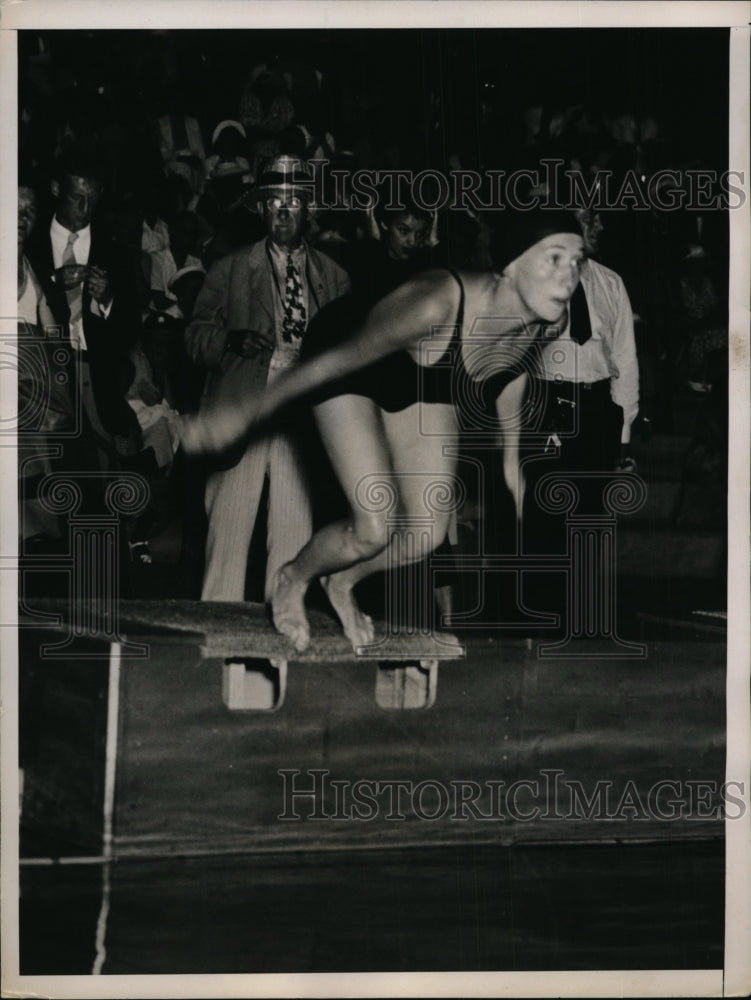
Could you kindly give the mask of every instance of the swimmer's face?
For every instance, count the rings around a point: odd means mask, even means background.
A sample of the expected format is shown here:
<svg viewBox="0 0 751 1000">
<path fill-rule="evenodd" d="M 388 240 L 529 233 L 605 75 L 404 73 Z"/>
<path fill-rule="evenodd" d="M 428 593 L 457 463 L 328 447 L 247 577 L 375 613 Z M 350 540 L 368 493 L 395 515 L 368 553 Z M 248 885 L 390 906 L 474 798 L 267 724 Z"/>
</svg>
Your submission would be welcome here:
<svg viewBox="0 0 751 1000">
<path fill-rule="evenodd" d="M 396 216 L 383 226 L 383 238 L 388 254 L 392 259 L 403 260 L 407 259 L 423 246 L 428 236 L 430 225 L 427 219 L 415 216 L 408 212 Z"/>
<path fill-rule="evenodd" d="M 582 237 L 571 233 L 549 235 L 529 248 L 506 268 L 505 274 L 513 281 L 517 294 L 529 312 L 527 319 L 555 324 L 562 316 L 579 280 L 581 267 L 584 257 L 584 245 Z"/>
</svg>

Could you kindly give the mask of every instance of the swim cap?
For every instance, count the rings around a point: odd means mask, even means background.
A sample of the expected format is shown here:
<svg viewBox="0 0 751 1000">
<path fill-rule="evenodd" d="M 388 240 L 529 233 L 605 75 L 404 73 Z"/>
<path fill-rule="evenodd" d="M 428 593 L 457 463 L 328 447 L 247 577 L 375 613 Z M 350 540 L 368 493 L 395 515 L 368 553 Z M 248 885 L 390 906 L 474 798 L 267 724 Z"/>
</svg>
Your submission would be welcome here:
<svg viewBox="0 0 751 1000">
<path fill-rule="evenodd" d="M 499 220 L 493 243 L 493 256 L 494 266 L 502 272 L 507 265 L 520 256 L 527 250 L 545 237 L 560 233 L 569 233 L 582 237 L 581 227 L 573 213 L 559 209 L 539 209 L 525 211 L 505 212 Z"/>
</svg>

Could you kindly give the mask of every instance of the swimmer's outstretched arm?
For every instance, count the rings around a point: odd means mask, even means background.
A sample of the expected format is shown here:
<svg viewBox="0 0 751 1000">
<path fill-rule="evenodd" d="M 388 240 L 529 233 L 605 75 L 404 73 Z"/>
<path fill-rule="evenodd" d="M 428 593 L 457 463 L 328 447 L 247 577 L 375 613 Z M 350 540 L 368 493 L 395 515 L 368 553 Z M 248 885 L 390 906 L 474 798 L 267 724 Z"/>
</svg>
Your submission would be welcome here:
<svg viewBox="0 0 751 1000">
<path fill-rule="evenodd" d="M 397 351 L 414 347 L 437 326 L 445 326 L 456 315 L 456 284 L 445 272 L 429 271 L 401 286 L 375 305 L 360 328 L 349 338 L 335 347 L 289 370 L 268 386 L 260 397 L 248 398 L 239 380 L 235 393 L 229 380 L 225 378 L 225 395 L 208 410 L 182 420 L 181 435 L 183 447 L 189 453 L 219 451 L 234 444 L 255 428 L 270 420 L 287 405 L 338 379 L 357 371 Z"/>
</svg>

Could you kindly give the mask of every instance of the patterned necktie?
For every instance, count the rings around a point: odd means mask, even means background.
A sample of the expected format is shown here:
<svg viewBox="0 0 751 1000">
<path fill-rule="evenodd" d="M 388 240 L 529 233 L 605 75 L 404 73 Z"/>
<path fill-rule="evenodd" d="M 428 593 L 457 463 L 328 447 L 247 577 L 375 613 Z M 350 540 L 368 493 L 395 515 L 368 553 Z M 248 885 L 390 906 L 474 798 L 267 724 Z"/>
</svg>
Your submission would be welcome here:
<svg viewBox="0 0 751 1000">
<path fill-rule="evenodd" d="M 294 263 L 291 253 L 287 253 L 283 310 L 282 337 L 285 342 L 291 342 L 302 337 L 306 326 L 306 311 L 302 295 L 302 285 L 299 273 Z"/>
<path fill-rule="evenodd" d="M 70 311 L 69 329 L 72 335 L 82 318 L 82 283 L 78 283 L 73 287 L 66 290 L 66 295 Z M 62 260 L 63 266 L 76 265 L 77 263 L 74 253 L 73 246 L 78 237 L 78 233 L 70 233 L 67 244 L 64 251 Z"/>
<path fill-rule="evenodd" d="M 570 302 L 570 338 L 581 345 L 590 339 L 592 335 L 591 325 L 587 300 L 581 281 L 577 285 Z"/>
</svg>

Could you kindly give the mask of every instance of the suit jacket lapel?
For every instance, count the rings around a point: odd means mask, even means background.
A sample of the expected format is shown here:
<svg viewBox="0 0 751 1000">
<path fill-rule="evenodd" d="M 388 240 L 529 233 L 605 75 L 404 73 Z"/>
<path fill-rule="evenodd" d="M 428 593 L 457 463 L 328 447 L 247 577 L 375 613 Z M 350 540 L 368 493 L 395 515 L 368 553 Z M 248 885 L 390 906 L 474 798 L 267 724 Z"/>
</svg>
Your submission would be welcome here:
<svg viewBox="0 0 751 1000">
<path fill-rule="evenodd" d="M 323 272 L 320 266 L 321 262 L 319 255 L 311 247 L 307 245 L 307 274 L 310 287 L 308 296 L 309 310 L 309 318 L 313 317 L 321 306 L 327 299 Z"/>
<path fill-rule="evenodd" d="M 252 246 L 249 257 L 249 266 L 251 277 L 249 290 L 252 297 L 250 304 L 251 309 L 263 311 L 267 316 L 272 327 L 275 321 L 274 305 L 273 296 L 276 292 L 272 265 L 266 250 L 266 240 L 264 239 Z"/>
<path fill-rule="evenodd" d="M 109 258 L 107 241 L 103 238 L 102 233 L 98 226 L 91 224 L 91 238 L 88 263 L 92 264 L 96 264 L 105 268 Z"/>
<path fill-rule="evenodd" d="M 52 246 L 48 223 L 45 227 L 40 225 L 37 232 L 33 235 L 26 248 L 27 255 L 40 282 L 45 290 L 52 282 L 52 276 L 54 269 L 54 264 L 52 252 Z"/>
<path fill-rule="evenodd" d="M 44 224 L 39 224 L 37 232 L 30 242 L 27 254 L 57 323 L 67 323 L 70 313 L 65 291 L 53 280 L 54 264 L 51 239 L 49 230 L 50 219 Z"/>
</svg>

